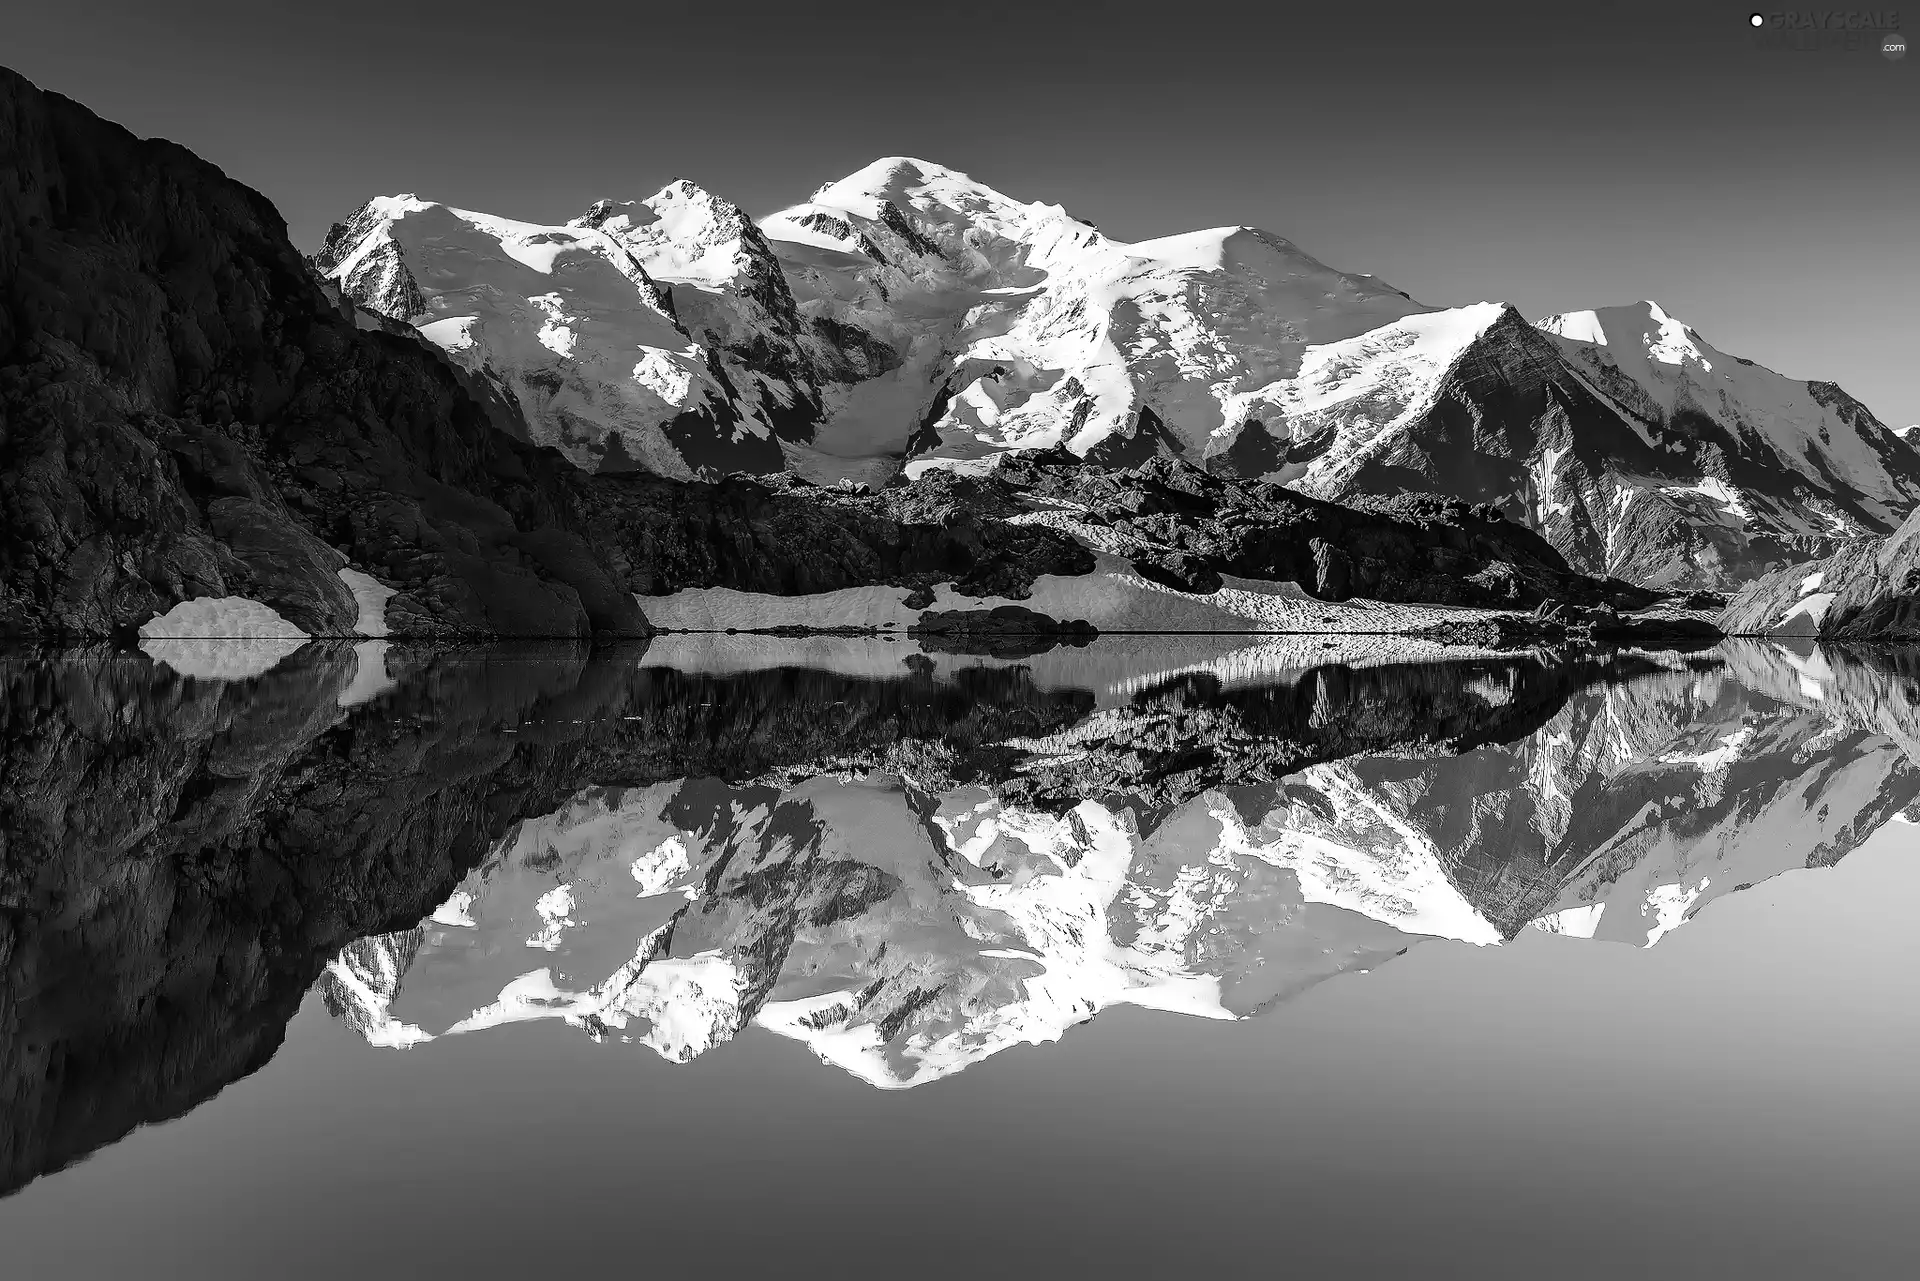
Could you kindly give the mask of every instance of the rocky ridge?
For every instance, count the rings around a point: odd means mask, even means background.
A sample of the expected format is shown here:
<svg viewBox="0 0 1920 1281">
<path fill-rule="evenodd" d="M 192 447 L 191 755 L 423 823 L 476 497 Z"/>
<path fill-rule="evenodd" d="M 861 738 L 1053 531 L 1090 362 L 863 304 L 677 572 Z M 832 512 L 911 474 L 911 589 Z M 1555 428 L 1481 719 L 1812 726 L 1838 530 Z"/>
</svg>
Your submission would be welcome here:
<svg viewBox="0 0 1920 1281">
<path fill-rule="evenodd" d="M 1892 536 L 1881 541 L 1857 541 L 1828 556 L 1776 571 L 1753 582 L 1734 598 L 1718 619 L 1718 626 L 1730 635 L 1800 637 L 1839 642 L 1909 642 L 1920 639 L 1920 521 L 1911 516 Z"/>
</svg>

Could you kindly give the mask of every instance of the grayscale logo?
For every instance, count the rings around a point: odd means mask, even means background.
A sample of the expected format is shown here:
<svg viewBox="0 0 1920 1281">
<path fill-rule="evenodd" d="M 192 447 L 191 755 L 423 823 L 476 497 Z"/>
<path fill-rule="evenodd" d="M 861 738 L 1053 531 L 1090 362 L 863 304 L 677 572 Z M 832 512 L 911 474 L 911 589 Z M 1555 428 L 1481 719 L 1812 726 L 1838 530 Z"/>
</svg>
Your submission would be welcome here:
<svg viewBox="0 0 1920 1281">
<path fill-rule="evenodd" d="M 1881 45 L 1883 56 L 1890 60 L 1900 60 L 1906 52 L 1906 41 L 1903 33 L 1895 31 L 1886 34 Z"/>
</svg>

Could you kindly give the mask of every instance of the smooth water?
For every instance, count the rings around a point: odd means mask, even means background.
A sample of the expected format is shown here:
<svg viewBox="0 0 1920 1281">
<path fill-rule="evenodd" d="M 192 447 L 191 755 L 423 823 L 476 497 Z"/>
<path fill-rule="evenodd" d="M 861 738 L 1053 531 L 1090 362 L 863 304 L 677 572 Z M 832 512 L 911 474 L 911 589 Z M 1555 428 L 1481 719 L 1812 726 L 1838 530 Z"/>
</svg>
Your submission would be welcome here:
<svg viewBox="0 0 1920 1281">
<path fill-rule="evenodd" d="M 1910 1270 L 1920 1158 L 1915 891 L 1920 890 L 1920 664 L 1900 651 L 1802 653 L 1748 642 L 1697 655 L 1504 655 L 1422 664 L 1361 638 L 1125 637 L 1025 656 L 963 658 L 889 641 L 676 636 L 617 650 L 308 646 L 266 657 L 26 650 L 0 652 L 0 1179 L 0 1246 L 10 1276 L 494 1276 L 666 1268 L 693 1273 L 1166 1274 L 1899 1276 Z"/>
</svg>

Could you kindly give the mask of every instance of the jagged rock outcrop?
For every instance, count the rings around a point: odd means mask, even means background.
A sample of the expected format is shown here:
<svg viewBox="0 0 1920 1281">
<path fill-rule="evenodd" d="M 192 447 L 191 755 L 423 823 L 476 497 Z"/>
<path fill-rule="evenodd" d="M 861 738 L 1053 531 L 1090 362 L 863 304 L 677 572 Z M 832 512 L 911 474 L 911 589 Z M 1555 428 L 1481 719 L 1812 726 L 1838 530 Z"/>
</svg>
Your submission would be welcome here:
<svg viewBox="0 0 1920 1281">
<path fill-rule="evenodd" d="M 1910 517 L 1889 539 L 1856 542 L 1827 557 L 1802 563 L 1758 579 L 1736 595 L 1717 622 L 1728 635 L 1810 637 L 1837 643 L 1920 640 L 1920 516 Z"/>
<path fill-rule="evenodd" d="M 1063 644 L 1083 647 L 1098 635 L 1097 629 L 1082 620 L 1060 620 L 1020 606 L 1004 605 L 990 609 L 925 611 L 909 630 L 925 652 L 982 654 L 1002 658 L 1017 658 L 1045 652 Z"/>
<path fill-rule="evenodd" d="M 1058 523 L 1128 559 L 1143 576 L 1182 590 L 1203 593 L 1219 590 L 1224 576 L 1298 583 L 1318 599 L 1336 602 L 1359 596 L 1386 601 L 1530 609 L 1546 600 L 1635 610 L 1656 602 L 1658 594 L 1625 583 L 1576 573 L 1545 539 L 1488 507 L 1422 494 L 1357 498 L 1347 505 L 1313 499 L 1282 485 L 1225 478 L 1174 458 L 1158 457 L 1119 472 L 1080 464 L 1065 450 L 1009 455 L 983 480 L 1056 505 Z"/>
<path fill-rule="evenodd" d="M 1510 641 L 1553 644 L 1605 636 L 1624 644 L 1645 628 L 1629 614 L 1663 603 L 1659 592 L 1577 573 L 1545 539 L 1487 507 L 1417 493 L 1334 504 L 1272 482 L 1231 479 L 1165 455 L 1120 470 L 1083 461 L 1065 449 L 1006 453 L 984 472 L 926 469 L 915 480 L 870 493 L 859 487 L 816 488 L 794 479 L 729 482 L 813 503 L 821 520 L 866 522 L 1000 539 L 1006 548 L 946 586 L 937 572 L 866 576 L 895 590 L 816 589 L 779 596 L 706 588 L 662 583 L 646 606 L 658 625 L 673 630 L 919 630 L 924 615 L 1013 607 L 1110 631 L 1358 632 L 1462 637 L 1480 646 L 1479 630 Z M 1717 636 L 1708 622 L 1695 621 L 1692 645 Z M 631 533 L 611 530 L 603 543 L 631 541 Z M 1663 620 L 1660 634 L 1679 634 L 1679 625 Z"/>
</svg>

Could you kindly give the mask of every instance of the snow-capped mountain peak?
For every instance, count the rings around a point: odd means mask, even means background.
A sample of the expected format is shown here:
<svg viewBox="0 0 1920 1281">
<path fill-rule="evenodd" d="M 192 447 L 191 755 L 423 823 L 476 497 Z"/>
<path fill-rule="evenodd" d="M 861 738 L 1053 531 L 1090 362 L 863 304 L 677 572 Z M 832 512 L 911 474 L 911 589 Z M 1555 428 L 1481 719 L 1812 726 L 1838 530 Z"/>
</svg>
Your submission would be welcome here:
<svg viewBox="0 0 1920 1281">
<path fill-rule="evenodd" d="M 1129 243 L 1114 240 L 1055 204 L 1020 202 L 957 171 L 912 158 L 886 158 L 816 192 L 813 200 L 764 219 L 803 312 L 873 334 L 910 358 L 883 384 L 852 388 L 833 399 L 816 442 L 827 455 L 844 456 L 893 436 L 890 447 L 918 456 L 912 467 L 980 465 L 1005 450 L 1064 444 L 1107 461 L 1132 461 L 1158 451 L 1202 456 L 1211 437 L 1230 422 L 1231 403 L 1296 372 L 1307 346 L 1345 339 L 1427 308 L 1374 278 L 1337 272 L 1278 236 L 1242 224 Z M 906 406 L 919 427 L 910 440 L 900 434 Z"/>
<path fill-rule="evenodd" d="M 1806 537 L 1852 537 L 1893 527 L 1920 499 L 1920 461 L 1901 436 L 1884 426 L 1861 404 L 1832 383 L 1794 380 L 1756 363 L 1721 352 L 1656 302 L 1646 302 L 1544 317 L 1536 326 L 1553 337 L 1595 388 L 1644 425 L 1668 429 L 1720 454 L 1713 478 L 1792 505 L 1810 501 L 1821 512 L 1803 531 Z"/>
<path fill-rule="evenodd" d="M 596 229 L 614 238 L 635 255 L 651 276 L 664 283 L 685 283 L 712 290 L 738 285 L 743 278 L 765 273 L 773 257 L 757 227 L 740 208 L 688 180 L 679 178 L 645 200 L 628 202 L 600 201 L 567 226 Z"/>
<path fill-rule="evenodd" d="M 1017 201 L 956 169 L 913 157 L 895 156 L 879 158 L 844 178 L 824 184 L 813 193 L 812 203 L 841 208 L 868 217 L 879 217 L 879 205 L 886 201 L 917 207 L 941 206 L 968 212 L 1003 212 L 1038 207 Z"/>
<path fill-rule="evenodd" d="M 1677 377 L 1686 372 L 1697 378 L 1742 363 L 1713 349 L 1694 328 L 1670 314 L 1655 301 L 1645 300 L 1632 304 L 1564 313 L 1540 319 L 1537 327 L 1560 338 L 1606 350 L 1621 370 L 1657 395 L 1663 395 L 1666 406 L 1671 408 Z"/>
<path fill-rule="evenodd" d="M 1090 225 L 1070 217 L 1060 205 L 1020 202 L 956 170 L 910 157 L 887 157 L 818 189 L 809 201 L 770 215 L 761 222 L 771 240 L 858 254 L 921 282 L 923 292 L 949 291 L 962 282 L 980 288 L 1022 288 L 1038 284 L 1048 265 L 1105 247 L 1108 242 Z"/>
</svg>

